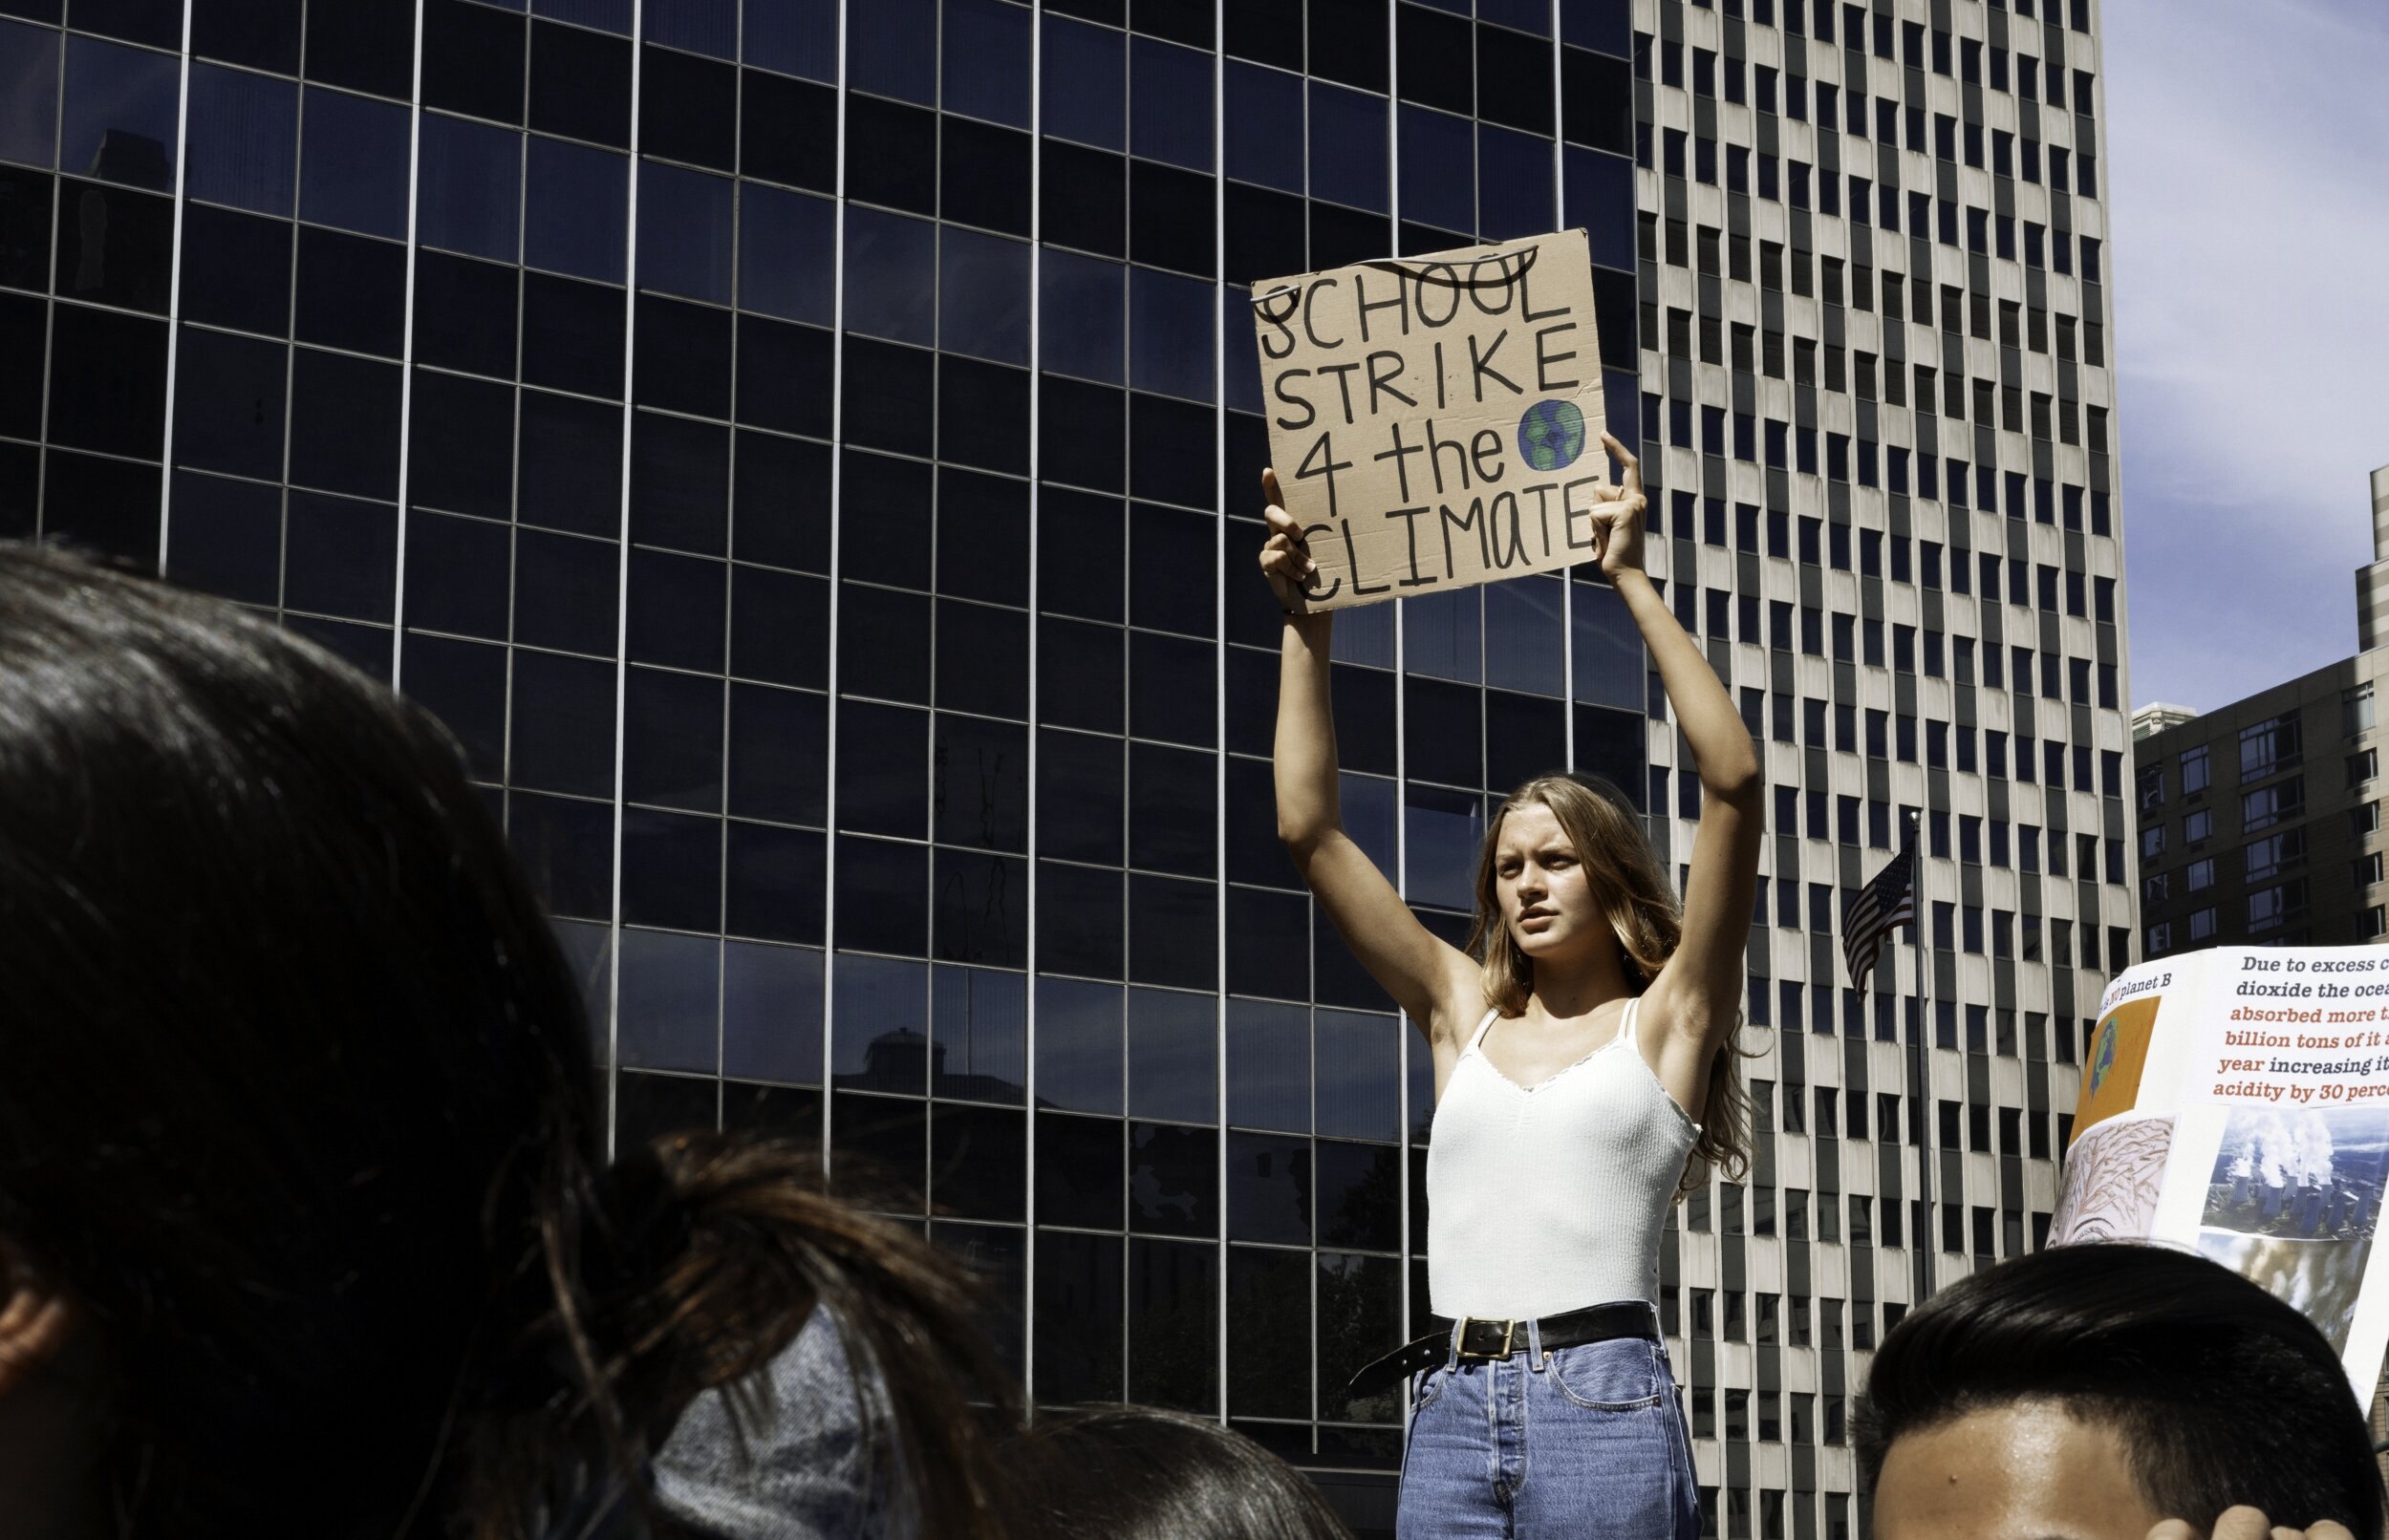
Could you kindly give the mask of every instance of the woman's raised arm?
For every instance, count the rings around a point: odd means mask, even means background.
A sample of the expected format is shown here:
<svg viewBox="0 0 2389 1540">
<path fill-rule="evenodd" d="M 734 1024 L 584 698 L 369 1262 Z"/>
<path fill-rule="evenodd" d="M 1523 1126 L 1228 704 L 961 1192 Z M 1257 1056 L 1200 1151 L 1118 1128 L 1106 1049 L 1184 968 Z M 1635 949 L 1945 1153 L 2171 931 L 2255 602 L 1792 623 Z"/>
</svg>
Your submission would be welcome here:
<svg viewBox="0 0 2389 1540">
<path fill-rule="evenodd" d="M 1623 467 L 1620 498 L 1603 504 L 1595 515 L 1603 529 L 1602 567 L 1638 625 L 1700 778 L 1703 801 L 1684 894 L 1682 937 L 1677 952 L 1651 989 L 1664 1018 L 1696 1053 L 1702 1074 L 1719 1035 L 1731 1030 L 1740 1012 L 1744 955 L 1756 882 L 1764 802 L 1763 780 L 1753 741 L 1723 683 L 1659 595 L 1644 567 L 1643 542 L 1646 500 L 1639 463 L 1624 445 L 1604 433 L 1603 443 Z"/>
<path fill-rule="evenodd" d="M 1274 471 L 1262 473 L 1270 531 L 1259 561 L 1283 611 L 1281 685 L 1274 759 L 1279 835 L 1302 876 L 1361 964 L 1435 1044 L 1445 1043 L 1459 1027 L 1452 1018 L 1473 1009 L 1477 991 L 1475 964 L 1422 926 L 1391 884 L 1342 827 L 1330 687 L 1331 612 L 1303 613 L 1298 599 L 1314 567 L 1297 522 L 1284 509 Z"/>
</svg>

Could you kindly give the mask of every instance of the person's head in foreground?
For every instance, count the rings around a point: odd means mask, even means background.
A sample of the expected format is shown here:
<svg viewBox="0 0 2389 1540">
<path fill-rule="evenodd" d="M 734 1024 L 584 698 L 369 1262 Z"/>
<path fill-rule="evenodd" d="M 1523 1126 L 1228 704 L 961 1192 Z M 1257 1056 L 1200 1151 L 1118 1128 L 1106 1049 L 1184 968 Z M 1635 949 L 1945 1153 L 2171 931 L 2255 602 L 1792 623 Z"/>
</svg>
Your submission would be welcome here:
<svg viewBox="0 0 2389 1540">
<path fill-rule="evenodd" d="M 960 1278 L 901 1231 L 819 1197 L 791 1148 L 685 1135 L 607 1161 L 603 1104 L 576 980 L 449 738 L 423 712 L 309 644 L 236 608 L 39 549 L 0 544 L 0 1533 L 20 1540 L 203 1536 L 512 1540 L 561 1527 L 634 1476 L 697 1398 L 771 1364 L 820 1302 L 853 1361 L 877 1369 L 862 1445 L 915 1477 L 904 1497 L 931 1533 L 968 1533 L 984 1508 L 968 1371 L 982 1365 Z"/>
<path fill-rule="evenodd" d="M 2381 1540 L 2384 1494 L 2363 1415 L 2335 1351 L 2311 1321 L 2251 1281 L 2190 1251 L 2118 1242 L 2069 1246 L 2012 1260 L 1949 1286 L 1895 1326 L 1877 1352 L 1855 1422 L 1857 1454 L 1878 1540 L 2137 1540 L 2207 1535 L 2247 1540 L 2336 1524 L 2358 1540 Z"/>
<path fill-rule="evenodd" d="M 1121 1404 L 1047 1417 L 1015 1438 L 1002 1453 L 1016 1489 L 1023 1532 L 1054 1540 L 1347 1540 L 1348 1532 L 1312 1481 L 1244 1436 L 1204 1417 Z"/>
<path fill-rule="evenodd" d="M 1629 994 L 1641 995 L 1674 954 L 1682 938 L 1682 910 L 1669 878 L 1644 831 L 1641 818 L 1615 784 L 1597 775 L 1573 772 L 1542 775 L 1518 785 L 1498 806 L 1481 843 L 1474 874 L 1475 913 L 1464 950 L 1481 961 L 1486 1003 L 1512 1016 L 1523 1012 L 1534 988 L 1537 962 L 1615 969 Z M 1704 1185 L 1711 1168 L 1735 1177 L 1749 1159 L 1750 1109 L 1738 1051 L 1730 1038 L 1713 1055 L 1692 1158 L 1687 1165 L 1686 1186 Z"/>
</svg>

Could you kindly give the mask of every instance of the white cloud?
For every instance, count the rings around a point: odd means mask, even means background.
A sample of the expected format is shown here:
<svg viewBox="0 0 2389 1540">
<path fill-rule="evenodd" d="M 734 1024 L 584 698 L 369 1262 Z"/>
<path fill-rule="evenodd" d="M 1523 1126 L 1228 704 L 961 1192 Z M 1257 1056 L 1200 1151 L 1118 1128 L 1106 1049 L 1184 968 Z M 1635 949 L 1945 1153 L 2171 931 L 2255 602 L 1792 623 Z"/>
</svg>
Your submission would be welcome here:
<svg viewBox="0 0 2389 1540">
<path fill-rule="evenodd" d="M 2389 232 L 2389 19 L 2376 6 L 2281 0 L 2260 7 L 2206 0 L 2115 0 L 2103 10 L 2103 52 L 2119 421 L 2134 698 L 2213 708 L 2355 651 L 2353 568 L 2372 560 L 2367 472 L 2389 460 L 2389 286 L 2381 277 Z"/>
</svg>

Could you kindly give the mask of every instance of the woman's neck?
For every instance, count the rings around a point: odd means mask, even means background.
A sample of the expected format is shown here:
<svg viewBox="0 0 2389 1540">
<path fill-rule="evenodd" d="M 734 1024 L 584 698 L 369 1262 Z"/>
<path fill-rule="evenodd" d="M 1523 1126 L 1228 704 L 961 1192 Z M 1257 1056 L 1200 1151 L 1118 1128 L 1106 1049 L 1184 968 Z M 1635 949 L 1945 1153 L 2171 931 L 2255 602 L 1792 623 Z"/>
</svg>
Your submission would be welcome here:
<svg viewBox="0 0 2389 1540">
<path fill-rule="evenodd" d="M 1568 1020 L 1585 1015 L 1613 1000 L 1635 993 L 1617 947 L 1602 948 L 1583 956 L 1539 958 L 1533 961 L 1532 995 L 1548 1017 Z"/>
</svg>

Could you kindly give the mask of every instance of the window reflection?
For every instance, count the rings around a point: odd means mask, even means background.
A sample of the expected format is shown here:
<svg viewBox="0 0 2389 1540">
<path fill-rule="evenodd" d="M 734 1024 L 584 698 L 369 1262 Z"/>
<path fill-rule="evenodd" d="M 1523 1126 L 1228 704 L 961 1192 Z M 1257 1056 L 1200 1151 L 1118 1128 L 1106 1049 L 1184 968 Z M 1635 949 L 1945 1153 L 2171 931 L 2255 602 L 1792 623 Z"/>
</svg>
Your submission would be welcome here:
<svg viewBox="0 0 2389 1540">
<path fill-rule="evenodd" d="M 1308 1013 L 1305 1007 L 1231 997 L 1227 1007 L 1228 1055 L 1228 1116 L 1238 1126 L 1307 1132 L 1311 1107 L 1311 1070 Z"/>
<path fill-rule="evenodd" d="M 1488 586 L 1483 589 L 1487 682 L 1496 687 L 1556 696 L 1563 693 L 1562 612 L 1565 591 L 1563 575 L 1524 578 Z"/>
<path fill-rule="evenodd" d="M 832 317 L 836 205 L 832 201 L 749 182 L 741 186 L 739 302 L 742 309 L 821 326 L 829 325 Z"/>
<path fill-rule="evenodd" d="M 304 91 L 299 213 L 303 219 L 356 232 L 401 240 L 405 235 L 410 127 L 408 110 L 400 105 L 312 85 Z"/>
<path fill-rule="evenodd" d="M 1396 1016 L 1321 1008 L 1316 1016 L 1317 1105 L 1316 1130 L 1322 1136 L 1391 1140 L 1398 1138 L 1400 1023 Z"/>
<path fill-rule="evenodd" d="M 647 0 L 641 18 L 641 32 L 645 40 L 725 59 L 736 59 L 739 34 L 738 0 Z"/>
<path fill-rule="evenodd" d="M 1334 628 L 1330 652 L 1335 661 L 1388 669 L 1395 665 L 1394 628 L 1400 611 L 1409 607 L 1402 605 L 1383 603 L 1338 611 Z M 1339 718 L 1345 717 L 1339 699 Z"/>
<path fill-rule="evenodd" d="M 1231 1133 L 1228 1159 L 1228 1232 L 1232 1238 L 1301 1246 L 1311 1242 L 1311 1144 L 1305 1138 L 1240 1132 Z"/>
<path fill-rule="evenodd" d="M 1479 191 L 1479 230 L 1487 240 L 1507 240 L 1549 230 L 1554 222 L 1553 181 L 1549 171 L 1551 142 L 1489 123 L 1478 124 Z"/>
<path fill-rule="evenodd" d="M 1298 194 L 1303 191 L 1302 82 L 1301 77 L 1236 59 L 1223 60 L 1225 171 L 1231 178 Z"/>
<path fill-rule="evenodd" d="M 291 209 L 296 154 L 297 88 L 291 81 L 201 63 L 192 65 L 187 117 L 191 135 L 185 158 L 185 189 L 190 197 L 269 214 L 288 216 Z"/>
<path fill-rule="evenodd" d="M 1122 1108 L 1122 992 L 1119 987 L 1061 978 L 1040 978 L 1037 982 L 1036 1091 L 1040 1104 L 1080 1111 L 1117 1114 Z"/>
<path fill-rule="evenodd" d="M 942 84 L 945 110 L 1023 129 L 1030 125 L 1030 13 L 1025 8 L 1001 0 L 942 0 L 946 58 L 967 60 L 968 68 L 947 69 Z"/>
<path fill-rule="evenodd" d="M 1022 974 L 987 969 L 940 966 L 934 970 L 932 988 L 932 1091 L 936 1096 L 962 1100 L 1017 1103 L 1022 1100 L 1026 1065 L 1025 1039 L 1026 978 Z"/>
<path fill-rule="evenodd" d="M 1381 213 L 1386 212 L 1388 193 L 1386 99 L 1316 79 L 1309 82 L 1310 190 L 1313 196 Z"/>
<path fill-rule="evenodd" d="M 1213 399 L 1214 323 L 1217 289 L 1208 283 L 1135 267 L 1130 272 L 1131 328 L 1130 383 L 1133 388 L 1200 401 Z"/>
<path fill-rule="evenodd" d="M 1124 289 L 1126 269 L 1119 264 L 1048 247 L 1040 254 L 1042 369 L 1111 384 L 1122 383 L 1125 344 Z"/>
<path fill-rule="evenodd" d="M 850 204 L 847 210 L 845 323 L 849 329 L 871 335 L 929 346 L 935 337 L 936 225 L 930 222 Z"/>
<path fill-rule="evenodd" d="M 522 136 L 514 131 L 427 112 L 421 117 L 418 220 L 420 239 L 424 245 L 506 262 L 516 260 Z"/>
<path fill-rule="evenodd" d="M 617 285 L 623 280 L 629 158 L 618 153 L 533 135 L 527 145 L 524 258 L 526 265 Z"/>
<path fill-rule="evenodd" d="M 1472 588 L 1425 593 L 1401 603 L 1405 668 L 1408 672 L 1465 683 L 1476 683 L 1481 677 L 1481 600 L 1490 588 Z"/>
<path fill-rule="evenodd" d="M 1203 1414 L 1214 1413 L 1217 1406 L 1218 1264 L 1216 1247 L 1135 1237 L 1129 1242 L 1129 1397 L 1132 1401 Z"/>
<path fill-rule="evenodd" d="M 1403 218 L 1458 231 L 1473 231 L 1476 226 L 1474 125 L 1467 118 L 1407 103 L 1398 109 Z"/>
<path fill-rule="evenodd" d="M 935 105 L 937 70 L 937 30 L 934 0 L 872 0 L 869 5 L 845 7 L 850 83 L 853 88 L 927 105 Z M 749 11 L 764 8 L 750 5 Z"/>
<path fill-rule="evenodd" d="M 822 1074 L 822 953 L 815 950 L 732 940 L 724 943 L 722 961 L 722 1066 L 724 1074 L 744 1079 L 817 1086 Z"/>
<path fill-rule="evenodd" d="M 1216 1236 L 1218 1225 L 1217 1199 L 1218 1148 L 1216 1129 L 1133 1122 L 1130 1126 L 1129 1219 L 1132 1230 L 1198 1237 Z"/>
<path fill-rule="evenodd" d="M 650 161 L 642 166 L 639 187 L 638 287 L 717 304 L 730 303 L 733 240 L 733 182 L 730 179 Z"/>
<path fill-rule="evenodd" d="M 828 84 L 837 77 L 838 0 L 779 0 L 775 3 L 744 7 L 743 41 L 746 64 Z M 657 0 L 679 10 L 705 0 Z"/>
<path fill-rule="evenodd" d="M 64 110 L 59 169 L 163 192 L 172 186 L 177 138 L 180 64 L 175 55 L 120 46 L 78 34 L 67 37 Z"/>
<path fill-rule="evenodd" d="M 1213 117 L 1212 105 L 1214 55 L 1138 34 L 1131 39 L 1133 82 L 1130 102 L 1132 135 L 1130 148 L 1134 154 L 1207 173 L 1212 167 Z"/>
<path fill-rule="evenodd" d="M 1640 713 L 1644 704 L 1646 670 L 1640 631 L 1613 588 L 1602 584 L 1579 583 L 1575 591 L 1573 614 L 1574 685 L 1576 700 Z"/>
<path fill-rule="evenodd" d="M 1408 895 L 1412 902 L 1463 911 L 1474 909 L 1474 869 L 1486 826 L 1482 798 L 1412 783 L 1405 800 L 1408 839 Z"/>
<path fill-rule="evenodd" d="M 721 943 L 717 939 L 626 929 L 621 933 L 618 1048 L 622 1063 L 641 1067 L 713 1072 L 718 1066 L 717 1010 Z"/>
<path fill-rule="evenodd" d="M 1217 1006 L 1214 995 L 1139 987 L 1128 992 L 1129 1110 L 1134 1116 L 1211 1123 L 1216 1116 Z"/>
<path fill-rule="evenodd" d="M 832 1072 L 834 1085 L 917 1096 L 926 1094 L 928 1078 L 927 998 L 930 969 L 922 962 L 843 952 L 835 959 L 831 992 Z"/>
<path fill-rule="evenodd" d="M 950 351 L 1004 363 L 1026 364 L 1030 251 L 1028 244 L 946 225 L 940 231 L 938 316 L 939 345 Z"/>
<path fill-rule="evenodd" d="M 1123 36 L 1120 32 L 1048 13 L 1044 19 L 1042 129 L 1047 135 L 1104 149 L 1121 150 L 1125 95 Z"/>
<path fill-rule="evenodd" d="M 47 168 L 54 165 L 59 82 L 59 33 L 0 18 L 0 159 Z"/>
</svg>

